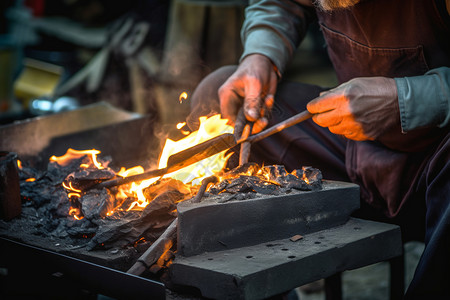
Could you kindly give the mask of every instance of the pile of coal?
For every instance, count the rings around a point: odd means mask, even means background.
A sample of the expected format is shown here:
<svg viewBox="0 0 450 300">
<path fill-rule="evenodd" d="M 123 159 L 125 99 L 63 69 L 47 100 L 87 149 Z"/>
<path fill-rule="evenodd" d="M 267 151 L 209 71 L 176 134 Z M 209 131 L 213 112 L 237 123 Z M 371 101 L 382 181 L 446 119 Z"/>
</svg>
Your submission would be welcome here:
<svg viewBox="0 0 450 300">
<path fill-rule="evenodd" d="M 122 248 L 132 246 L 139 240 L 154 241 L 160 235 L 176 216 L 176 204 L 180 201 L 191 197 L 190 190 L 186 188 L 182 182 L 172 179 L 160 179 L 143 191 L 150 204 L 142 210 L 127 211 L 131 203 L 137 199 L 130 197 L 120 201 L 115 197 L 114 189 L 90 189 L 74 200 L 68 197 L 68 193 L 62 185 L 63 181 L 68 182 L 68 178 L 79 187 L 85 187 L 115 177 L 114 172 L 108 168 L 100 170 L 96 169 L 80 169 L 80 165 L 88 158 L 82 157 L 62 166 L 55 162 L 49 162 L 46 170 L 38 170 L 25 165 L 19 170 L 22 205 L 25 209 L 22 218 L 30 216 L 30 228 L 36 228 L 33 234 L 61 239 L 72 245 L 82 245 L 89 250 L 101 248 Z M 81 218 L 77 221 L 70 213 L 74 203 L 81 212 Z M 111 159 L 103 158 L 100 162 L 104 165 L 108 165 Z M 34 177 L 34 181 L 27 180 Z"/>
<path fill-rule="evenodd" d="M 254 198 L 255 194 L 270 195 L 277 195 L 285 193 L 289 193 L 293 190 L 308 191 L 313 191 L 322 189 L 322 175 L 320 170 L 310 167 L 304 167 L 288 172 L 283 165 L 271 165 L 261 167 L 255 163 L 248 163 L 232 170 L 222 176 L 224 179 L 218 183 L 210 187 L 208 193 L 212 195 L 233 194 L 233 197 L 224 197 L 228 201 L 232 199 L 240 200 Z"/>
</svg>

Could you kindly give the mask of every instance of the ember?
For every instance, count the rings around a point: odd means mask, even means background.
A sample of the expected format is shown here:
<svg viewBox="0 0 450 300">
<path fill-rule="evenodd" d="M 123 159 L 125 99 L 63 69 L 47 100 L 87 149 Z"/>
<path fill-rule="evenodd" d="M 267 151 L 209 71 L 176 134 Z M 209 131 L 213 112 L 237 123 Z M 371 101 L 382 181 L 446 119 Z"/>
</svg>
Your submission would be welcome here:
<svg viewBox="0 0 450 300">
<path fill-rule="evenodd" d="M 41 222 L 39 230 L 40 234 L 72 239 L 71 244 L 85 244 L 88 249 L 132 246 L 138 240 L 154 241 L 176 216 L 176 203 L 192 196 L 190 187 L 177 180 L 168 178 L 161 179 L 142 190 L 143 195 L 148 201 L 148 205 L 139 210 L 129 210 L 137 199 L 130 195 L 125 198 L 115 196 L 118 189 L 94 189 L 82 194 L 80 190 L 73 188 L 72 182 L 80 182 L 92 180 L 103 180 L 111 178 L 114 174 L 112 170 L 108 168 L 100 169 L 79 169 L 71 172 L 70 168 L 78 165 L 89 164 L 90 157 L 84 156 L 62 166 L 53 161 L 49 162 L 47 170 L 42 172 L 25 167 L 19 172 L 22 179 L 21 184 L 21 194 L 25 201 L 24 205 L 29 213 L 39 216 Z M 25 181 L 31 173 L 37 180 L 33 182 Z M 97 159 L 102 166 L 110 163 L 104 159 Z M 64 178 L 68 172 L 70 175 Z"/>
<path fill-rule="evenodd" d="M 179 102 L 181 103 L 185 100 L 186 100 L 188 95 L 186 94 L 188 93 L 184 92 L 180 94 L 179 98 Z"/>
<path fill-rule="evenodd" d="M 232 170 L 221 177 L 225 179 L 211 187 L 207 196 L 211 196 L 220 195 L 218 202 L 222 203 L 233 200 L 242 200 L 255 198 L 261 195 L 277 195 L 290 193 L 292 189 L 305 191 L 318 190 L 322 189 L 322 175 L 320 170 L 310 167 L 304 167 L 301 169 L 297 169 L 290 173 L 285 170 L 284 166 L 278 165 L 265 166 L 261 167 L 254 163 L 248 163 Z"/>
</svg>

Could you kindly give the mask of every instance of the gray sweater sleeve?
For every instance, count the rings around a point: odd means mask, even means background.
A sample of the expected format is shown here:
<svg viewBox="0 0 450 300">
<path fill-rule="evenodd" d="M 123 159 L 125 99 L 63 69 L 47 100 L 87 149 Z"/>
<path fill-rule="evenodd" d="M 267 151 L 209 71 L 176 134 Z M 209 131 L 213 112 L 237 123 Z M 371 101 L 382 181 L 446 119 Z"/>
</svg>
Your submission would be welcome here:
<svg viewBox="0 0 450 300">
<path fill-rule="evenodd" d="M 450 68 L 446 67 L 441 67 L 429 71 L 422 76 L 399 78 L 395 78 L 398 92 L 398 98 L 402 130 L 405 132 L 418 128 L 436 126 L 441 128 L 449 125 L 450 119 Z"/>
<path fill-rule="evenodd" d="M 295 50 L 306 33 L 307 25 L 307 10 L 302 6 L 294 1 L 282 0 L 252 0 L 246 9 L 245 14 L 245 20 L 241 32 L 241 37 L 244 47 L 244 51 L 241 57 L 241 60 L 248 55 L 257 53 L 267 56 L 276 66 L 281 74 L 283 73 L 287 64 L 291 59 Z"/>
</svg>

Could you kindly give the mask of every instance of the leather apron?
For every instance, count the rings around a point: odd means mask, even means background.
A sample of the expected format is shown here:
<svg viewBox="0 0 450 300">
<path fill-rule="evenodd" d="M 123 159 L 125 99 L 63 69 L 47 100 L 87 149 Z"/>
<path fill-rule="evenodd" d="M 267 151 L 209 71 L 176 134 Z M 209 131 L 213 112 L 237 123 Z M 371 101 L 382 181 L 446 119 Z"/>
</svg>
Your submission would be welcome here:
<svg viewBox="0 0 450 300">
<path fill-rule="evenodd" d="M 349 9 L 331 12 L 317 12 L 319 23 L 327 44 L 329 55 L 341 83 L 357 77 L 383 76 L 392 78 L 422 75 L 431 69 L 443 66 L 450 66 L 450 19 L 445 8 L 445 0 L 362 0 L 360 3 Z M 418 183 L 427 163 L 438 149 L 440 143 L 448 134 L 449 128 L 432 128 L 415 130 L 402 135 L 400 125 L 374 142 L 363 142 L 349 141 L 346 150 L 346 167 L 351 180 L 361 186 L 361 196 L 366 202 L 382 211 L 389 218 L 396 216 L 405 204 L 406 200 L 419 197 L 424 198 L 425 192 L 418 191 Z"/>
</svg>

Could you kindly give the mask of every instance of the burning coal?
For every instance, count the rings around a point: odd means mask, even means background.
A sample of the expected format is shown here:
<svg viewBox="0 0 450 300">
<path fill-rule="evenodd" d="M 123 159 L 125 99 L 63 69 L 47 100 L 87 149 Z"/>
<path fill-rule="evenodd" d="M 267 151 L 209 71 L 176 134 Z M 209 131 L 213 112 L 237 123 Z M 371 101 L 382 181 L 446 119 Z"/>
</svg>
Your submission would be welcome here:
<svg viewBox="0 0 450 300">
<path fill-rule="evenodd" d="M 227 202 L 233 200 L 241 200 L 250 199 L 267 195 L 278 195 L 290 193 L 295 190 L 304 191 L 318 190 L 322 189 L 322 175 L 320 170 L 310 167 L 303 167 L 295 170 L 290 173 L 281 165 L 260 166 L 255 163 L 248 163 L 232 170 L 224 174 L 221 178 L 220 182 L 211 186 L 206 196 L 211 198 L 215 201 L 221 203 Z"/>
<path fill-rule="evenodd" d="M 175 218 L 177 203 L 188 200 L 195 196 L 203 179 L 213 175 L 219 178 L 218 183 L 210 185 L 205 197 L 217 198 L 219 202 L 250 199 L 264 195 L 276 195 L 294 190 L 312 190 L 321 189 L 322 176 L 319 170 L 307 166 L 289 173 L 281 166 L 259 166 L 253 163 L 246 164 L 228 172 L 223 172 L 229 156 L 224 151 L 197 163 L 163 176 L 110 188 L 86 190 L 82 187 L 116 178 L 140 174 L 146 170 L 140 166 L 129 168 L 114 168 L 111 157 L 99 157 L 100 150 L 79 150 L 69 149 L 65 155 L 51 157 L 46 170 L 40 171 L 22 165 L 20 169 L 21 183 L 21 194 L 27 207 L 42 221 L 38 233 L 63 238 L 72 239 L 72 244 L 82 244 L 88 249 L 129 247 L 143 241 L 150 242 L 155 241 Z M 202 116 L 199 130 L 191 133 L 178 141 L 167 139 L 158 162 L 158 168 L 166 168 L 168 157 L 174 154 L 224 133 L 232 133 L 233 129 L 219 114 L 208 118 Z"/>
<path fill-rule="evenodd" d="M 64 168 L 75 160 L 82 159 L 77 169 L 65 178 L 63 185 L 67 192 L 71 205 L 69 212 L 77 221 L 84 217 L 82 206 L 82 191 L 94 184 L 117 177 L 126 177 L 144 173 L 144 167 L 138 166 L 128 169 L 122 167 L 119 171 L 115 171 L 108 167 L 111 161 L 99 161 L 97 157 L 100 151 L 94 149 L 81 151 L 69 149 L 66 154 L 60 157 L 52 156 L 49 160 Z M 184 138 L 177 141 L 167 139 L 159 160 L 158 167 L 161 169 L 166 167 L 169 156 L 223 133 L 232 131 L 232 127 L 226 124 L 227 120 L 221 119 L 219 114 L 213 117 L 200 119 L 201 125 L 198 131 L 193 132 Z M 119 186 L 111 191 L 114 197 L 114 201 L 108 201 L 108 205 L 104 205 L 104 209 L 110 209 L 106 212 L 102 212 L 101 216 L 105 215 L 113 216 L 116 211 L 142 210 L 153 200 L 144 196 L 144 189 L 161 179 L 157 177 L 142 181 Z M 189 191 L 201 182 L 201 180 L 222 170 L 226 164 L 227 158 L 224 153 L 220 153 L 198 163 L 163 176 L 163 178 L 173 178 L 187 185 L 184 189 Z"/>
<path fill-rule="evenodd" d="M 67 153 L 61 156 L 52 156 L 45 171 L 40 171 L 21 165 L 20 171 L 22 196 L 25 200 L 25 205 L 34 211 L 42 219 L 43 232 L 63 238 L 81 239 L 78 243 L 86 244 L 88 249 L 131 246 L 138 241 L 154 241 L 176 216 L 176 203 L 190 198 L 195 194 L 202 179 L 223 170 L 227 160 L 225 153 L 216 154 L 196 164 L 166 175 L 107 189 L 85 191 L 83 187 L 118 177 L 125 177 L 145 172 L 141 165 L 127 169 L 110 167 L 113 160 L 109 157 L 99 157 L 100 151 L 95 149 L 89 150 L 80 150 L 68 149 Z M 227 120 L 220 119 L 220 115 L 200 119 L 201 125 L 198 130 L 177 141 L 167 139 L 158 162 L 158 168 L 164 168 L 169 156 L 220 134 L 233 131 L 232 127 L 226 124 Z"/>
</svg>

